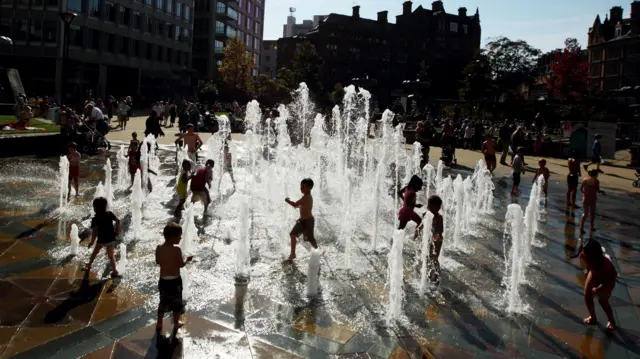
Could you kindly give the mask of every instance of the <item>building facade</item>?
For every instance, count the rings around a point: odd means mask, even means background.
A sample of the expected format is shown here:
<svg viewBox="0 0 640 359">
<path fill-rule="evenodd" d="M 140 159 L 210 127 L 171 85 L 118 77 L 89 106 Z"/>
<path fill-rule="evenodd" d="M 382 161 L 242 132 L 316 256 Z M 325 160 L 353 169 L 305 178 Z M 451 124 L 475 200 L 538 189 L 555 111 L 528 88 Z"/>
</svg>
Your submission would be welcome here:
<svg viewBox="0 0 640 359">
<path fill-rule="evenodd" d="M 287 16 L 287 23 L 283 25 L 283 33 L 282 37 L 292 37 L 304 34 L 310 31 L 328 16 L 325 15 L 314 15 L 313 20 L 305 20 L 300 24 L 296 23 L 296 18 L 293 16 Z"/>
<path fill-rule="evenodd" d="M 371 90 L 383 107 L 391 104 L 394 96 L 403 95 L 405 81 L 415 81 L 421 73 L 427 71 L 431 82 L 426 85 L 433 97 L 456 98 L 461 73 L 464 67 L 480 48 L 481 31 L 479 13 L 469 16 L 465 8 L 460 8 L 457 14 L 447 14 L 441 1 L 434 1 L 430 10 L 420 6 L 414 10 L 411 0 L 403 3 L 403 13 L 397 16 L 395 23 L 389 22 L 387 10 L 379 12 L 376 20 L 360 18 L 360 6 L 354 6 L 351 16 L 332 14 L 306 34 L 278 40 L 278 67 L 292 67 L 295 54 L 301 42 L 308 41 L 314 44 L 318 53 L 324 61 L 322 80 L 324 89 L 332 89 L 337 82 L 345 85 L 355 82 Z"/>
<path fill-rule="evenodd" d="M 260 64 L 260 73 L 265 75 L 272 79 L 276 79 L 277 69 L 277 57 L 278 53 L 277 40 L 264 40 L 262 44 L 262 48 Z"/>
<path fill-rule="evenodd" d="M 193 20 L 193 0 L 1 0 L 0 5 L 0 35 L 10 37 L 15 45 L 10 52 L 1 54 L 5 59 L 5 66 L 18 69 L 28 95 L 55 96 L 60 102 L 76 104 L 90 98 L 112 95 L 117 97 L 131 95 L 137 103 L 167 97 L 176 94 L 188 95 L 190 87 L 191 48 Z M 77 14 L 70 25 L 68 35 L 60 14 L 70 12 Z"/>
<path fill-rule="evenodd" d="M 631 14 L 629 18 L 623 18 L 624 8 L 617 6 L 612 8 L 603 22 L 597 15 L 593 25 L 589 30 L 588 46 L 591 82 L 598 90 L 614 90 L 629 86 L 640 86 L 640 1 L 634 1 L 631 5 Z"/>
<path fill-rule="evenodd" d="M 222 65 L 224 58 L 224 49 L 228 41 L 232 39 L 237 39 L 245 45 L 254 62 L 253 76 L 258 75 L 262 47 L 265 0 L 196 0 L 193 51 L 193 68 L 198 74 L 199 80 L 215 79 L 218 67 Z"/>
</svg>

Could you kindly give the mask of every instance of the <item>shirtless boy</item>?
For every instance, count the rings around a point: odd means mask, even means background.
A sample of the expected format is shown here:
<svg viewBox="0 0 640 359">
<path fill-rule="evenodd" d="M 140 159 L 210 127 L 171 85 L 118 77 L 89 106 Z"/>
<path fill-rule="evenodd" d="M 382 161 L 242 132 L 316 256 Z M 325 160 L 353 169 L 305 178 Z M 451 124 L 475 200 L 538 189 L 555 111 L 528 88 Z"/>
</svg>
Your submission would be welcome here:
<svg viewBox="0 0 640 359">
<path fill-rule="evenodd" d="M 314 235 L 315 220 L 312 214 L 313 204 L 313 199 L 311 193 L 310 193 L 314 185 L 313 179 L 308 178 L 301 180 L 300 189 L 303 194 L 303 196 L 296 202 L 291 201 L 288 197 L 285 200 L 288 204 L 295 208 L 299 208 L 300 214 L 300 219 L 297 220 L 295 225 L 290 233 L 291 243 L 291 251 L 289 259 L 290 260 L 296 259 L 296 241 L 298 236 L 303 235 L 303 239 L 309 242 L 314 248 L 318 248 Z"/>
<path fill-rule="evenodd" d="M 77 150 L 77 143 L 71 142 L 68 146 L 68 152 L 67 156 L 69 163 L 68 189 L 68 195 L 67 200 L 69 200 L 71 192 L 70 193 L 72 181 L 75 189 L 76 197 L 77 198 L 79 194 L 79 180 L 80 168 L 81 154 Z"/>
<path fill-rule="evenodd" d="M 178 138 L 175 142 L 177 146 L 181 140 L 185 142 L 183 143 L 187 146 L 189 159 L 195 164 L 197 164 L 197 158 L 198 160 L 197 152 L 203 144 L 203 142 L 198 134 L 194 133 L 194 125 L 189 123 L 186 127 L 188 132 L 180 134 Z"/>
<path fill-rule="evenodd" d="M 485 140 L 481 147 L 481 151 L 484 155 L 485 162 L 491 174 L 492 174 L 495 169 L 497 165 L 497 161 L 495 153 L 495 140 L 488 133 L 485 137 Z"/>
<path fill-rule="evenodd" d="M 544 180 L 544 183 L 542 187 L 542 190 L 545 196 L 545 205 L 547 204 L 548 182 L 550 176 L 550 172 L 548 168 L 546 166 L 546 160 L 542 158 L 539 162 L 539 168 L 536 169 L 536 173 L 533 179 L 532 183 L 536 182 L 539 176 L 543 176 Z"/>
<path fill-rule="evenodd" d="M 211 202 L 210 192 L 208 188 L 211 188 L 211 184 L 213 176 L 213 170 L 215 163 L 213 160 L 209 159 L 206 163 L 205 167 L 197 170 L 196 174 L 191 178 L 192 204 L 200 201 L 204 203 L 204 213 L 206 216 L 208 207 Z"/>
<path fill-rule="evenodd" d="M 183 285 L 179 270 L 184 267 L 188 262 L 192 261 L 193 257 L 188 257 L 185 262 L 179 245 L 182 234 L 182 229 L 179 224 L 171 222 L 164 227 L 163 234 L 166 241 L 161 245 L 157 246 L 156 253 L 156 262 L 160 267 L 160 279 L 158 285 L 160 300 L 158 308 L 156 330 L 161 335 L 162 328 L 162 324 L 165 313 L 170 311 L 173 313 L 174 329 L 174 336 L 182 326 L 180 318 L 185 312 L 184 302 L 182 296 Z"/>
<path fill-rule="evenodd" d="M 586 216 L 590 215 L 591 230 L 592 232 L 596 230 L 594 225 L 597 196 L 598 193 L 605 194 L 605 191 L 600 190 L 598 176 L 598 169 L 588 171 L 589 176 L 583 180 L 580 190 L 583 195 L 583 205 L 584 211 L 581 220 L 580 229 L 580 233 L 584 235 L 584 225 L 586 220 Z"/>
</svg>

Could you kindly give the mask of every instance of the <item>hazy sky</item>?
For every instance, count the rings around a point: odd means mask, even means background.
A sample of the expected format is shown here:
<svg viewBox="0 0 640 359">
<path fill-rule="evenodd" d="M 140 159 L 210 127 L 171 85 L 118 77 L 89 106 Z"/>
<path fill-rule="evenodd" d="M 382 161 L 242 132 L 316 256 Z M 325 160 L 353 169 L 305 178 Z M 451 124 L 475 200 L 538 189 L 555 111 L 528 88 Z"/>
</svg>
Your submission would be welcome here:
<svg viewBox="0 0 640 359">
<path fill-rule="evenodd" d="M 464 6 L 471 15 L 479 7 L 482 30 L 483 45 L 488 38 L 503 35 L 515 39 L 524 39 L 534 46 L 546 51 L 563 47 L 564 40 L 568 37 L 576 37 L 582 45 L 586 47 L 588 29 L 592 25 L 596 15 L 600 13 L 602 21 L 611 7 L 618 5 L 624 8 L 624 17 L 629 17 L 631 0 L 457 0 L 443 0 L 445 10 L 449 13 L 457 13 L 458 8 Z M 395 16 L 401 13 L 404 0 L 265 0 L 266 5 L 264 33 L 264 39 L 276 39 L 282 37 L 282 27 L 286 22 L 290 7 L 296 7 L 295 17 L 299 23 L 304 19 L 312 19 L 312 15 L 324 15 L 330 13 L 351 15 L 353 5 L 361 5 L 361 17 L 376 19 L 378 11 L 389 10 L 389 22 L 395 22 Z M 414 0 L 413 9 L 419 6 L 430 9 L 432 0 Z"/>
</svg>

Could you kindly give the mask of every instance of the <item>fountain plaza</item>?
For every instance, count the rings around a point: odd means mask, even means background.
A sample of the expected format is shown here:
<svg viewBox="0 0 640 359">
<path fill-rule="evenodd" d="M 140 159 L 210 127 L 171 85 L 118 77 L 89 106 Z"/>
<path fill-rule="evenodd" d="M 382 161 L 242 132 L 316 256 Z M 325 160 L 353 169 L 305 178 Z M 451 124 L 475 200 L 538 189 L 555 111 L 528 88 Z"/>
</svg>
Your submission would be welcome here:
<svg viewBox="0 0 640 359">
<path fill-rule="evenodd" d="M 172 146 L 156 146 L 151 137 L 141 156 L 146 164 L 131 185 L 122 148 L 82 162 L 79 196 L 66 203 L 66 160 L 58 158 L 15 158 L 0 160 L 0 358 L 471 358 L 640 358 L 640 274 L 638 197 L 614 189 L 599 199 L 595 238 L 599 240 L 620 274 L 611 301 L 620 328 L 614 333 L 581 324 L 587 314 L 582 295 L 584 276 L 574 256 L 580 243 L 577 226 L 581 209 L 574 216 L 564 212 L 565 184 L 551 181 L 546 209 L 539 186 L 524 179 L 520 199 L 509 198 L 510 178 L 489 176 L 482 160 L 473 168 L 447 169 L 435 161 L 420 169 L 420 148 L 406 149 L 401 127 L 391 128 L 392 112 L 385 113 L 376 138 L 367 137 L 368 93 L 348 86 L 343 104 L 326 117 L 316 115 L 302 84 L 291 107 L 280 107 L 280 117 L 262 122 L 258 103 L 247 105 L 247 131 L 244 141 L 229 141 L 236 183 L 222 170 L 223 146 L 229 123 L 221 118 L 221 132 L 211 137 L 201 154 L 216 161 L 211 192 L 213 204 L 206 216 L 200 203 L 186 208 L 180 220 L 174 218 L 177 162 L 186 156 Z M 176 339 L 156 336 L 154 328 L 158 297 L 154 248 L 162 242 L 162 227 L 171 220 L 180 221 L 184 230 L 181 248 L 196 259 L 184 269 L 185 325 Z M 417 200 L 423 204 L 432 193 L 442 196 L 445 229 L 440 287 L 428 282 L 432 264 L 426 259 L 430 236 L 414 239 L 412 223 L 405 232 L 394 231 L 399 201 L 392 189 L 417 173 L 426 183 Z M 124 226 L 116 250 L 121 279 L 109 279 L 110 266 L 101 252 L 91 273 L 82 271 L 90 253 L 87 239 L 94 196 L 104 196 Z M 284 197 L 298 198 L 301 178 L 312 177 L 318 251 L 300 243 L 295 263 L 284 262 L 289 250 L 289 233 L 298 213 L 284 202 Z M 308 146 L 293 145 L 286 128 L 292 121 Z M 167 315 L 164 332 L 172 327 Z M 597 306 L 600 321 L 606 317 Z"/>
</svg>

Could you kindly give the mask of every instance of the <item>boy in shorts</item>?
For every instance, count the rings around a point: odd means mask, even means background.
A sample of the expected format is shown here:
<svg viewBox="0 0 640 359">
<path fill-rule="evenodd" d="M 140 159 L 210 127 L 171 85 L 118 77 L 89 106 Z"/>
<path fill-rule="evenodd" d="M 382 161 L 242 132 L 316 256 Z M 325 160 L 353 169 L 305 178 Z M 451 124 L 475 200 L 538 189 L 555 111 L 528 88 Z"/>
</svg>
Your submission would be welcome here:
<svg viewBox="0 0 640 359">
<path fill-rule="evenodd" d="M 182 229 L 179 224 L 172 222 L 165 226 L 163 233 L 166 242 L 156 247 L 156 262 L 160 267 L 160 277 L 158 285 L 160 300 L 157 315 L 156 331 L 161 335 L 164 315 L 169 311 L 173 313 L 174 328 L 173 335 L 177 334 L 177 332 L 183 325 L 180 321 L 181 317 L 185 312 L 184 302 L 182 296 L 183 285 L 179 270 L 184 267 L 187 263 L 192 261 L 193 257 L 188 257 L 185 262 L 179 245 L 182 234 Z"/>
<path fill-rule="evenodd" d="M 486 134 L 484 143 L 481 146 L 481 151 L 484 155 L 484 157 L 487 167 L 492 175 L 497 165 L 497 161 L 495 153 L 495 139 L 488 134 Z"/>
<path fill-rule="evenodd" d="M 114 254 L 114 249 L 116 238 L 120 232 L 120 221 L 111 211 L 107 211 L 107 200 L 103 197 L 99 197 L 93 200 L 93 206 L 95 214 L 91 222 L 91 226 L 92 232 L 89 247 L 93 246 L 97 239 L 97 243 L 90 257 L 89 263 L 85 266 L 87 271 L 91 270 L 92 265 L 97 255 L 103 247 L 106 248 L 107 255 L 112 267 L 111 277 L 115 278 L 120 276 L 117 270 Z"/>
<path fill-rule="evenodd" d="M 440 281 L 440 272 L 441 274 L 439 258 L 443 242 L 443 234 L 444 230 L 443 225 L 443 217 L 439 214 L 442 204 L 442 200 L 438 195 L 433 195 L 429 197 L 427 204 L 427 210 L 433 214 L 432 231 L 432 237 L 429 246 L 429 260 L 432 267 L 429 276 L 430 279 L 433 284 L 438 285 Z"/>
<path fill-rule="evenodd" d="M 312 214 L 313 204 L 313 199 L 311 193 L 310 193 L 314 185 L 313 179 L 308 178 L 301 180 L 300 189 L 303 194 L 303 196 L 296 202 L 291 201 L 288 197 L 285 200 L 288 204 L 295 208 L 299 208 L 300 216 L 290 233 L 291 243 L 291 251 L 289 259 L 290 261 L 296 259 L 296 252 L 295 254 L 297 237 L 303 234 L 303 239 L 311 244 L 313 248 L 318 248 L 314 235 L 315 220 Z"/>
<path fill-rule="evenodd" d="M 211 202 L 211 196 L 210 198 L 209 188 L 211 188 L 211 184 L 213 176 L 213 170 L 215 163 L 212 159 L 207 160 L 204 168 L 200 168 L 191 179 L 192 203 L 200 201 L 204 203 L 204 214 L 206 215 L 208 207 Z"/>
<path fill-rule="evenodd" d="M 518 147 L 512 165 L 513 183 L 511 193 L 512 196 L 520 196 L 519 185 L 521 180 L 521 176 L 525 171 L 525 166 L 523 158 L 524 148 L 522 147 Z"/>
<path fill-rule="evenodd" d="M 70 193 L 72 181 L 75 189 L 76 197 L 77 198 L 79 194 L 79 178 L 80 170 L 81 154 L 77 150 L 77 143 L 71 142 L 68 146 L 68 152 L 67 156 L 69 163 L 68 191 L 68 196 L 67 200 L 69 200 L 71 192 Z"/>
</svg>

